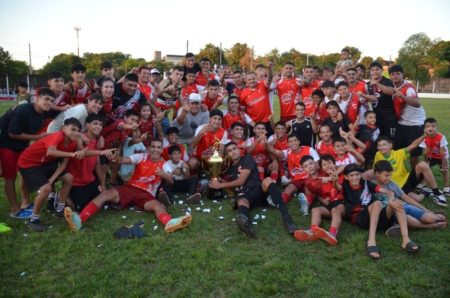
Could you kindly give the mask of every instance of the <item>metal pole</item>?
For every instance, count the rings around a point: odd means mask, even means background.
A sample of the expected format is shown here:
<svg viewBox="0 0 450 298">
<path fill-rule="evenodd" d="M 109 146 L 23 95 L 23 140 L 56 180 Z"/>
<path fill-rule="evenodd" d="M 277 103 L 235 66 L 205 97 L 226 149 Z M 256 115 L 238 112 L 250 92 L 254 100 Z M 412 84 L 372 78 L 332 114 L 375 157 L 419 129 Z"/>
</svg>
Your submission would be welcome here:
<svg viewBox="0 0 450 298">
<path fill-rule="evenodd" d="M 28 86 L 27 91 L 30 92 L 30 78 L 28 72 L 27 75 L 27 84 Z"/>
<path fill-rule="evenodd" d="M 306 54 L 307 56 L 306 66 L 309 66 L 309 55 L 308 53 Z"/>
<path fill-rule="evenodd" d="M 77 26 L 74 27 L 74 28 L 77 33 L 77 56 L 80 57 L 79 44 L 79 32 L 81 29 L 81 27 Z"/>
<path fill-rule="evenodd" d="M 187 40 L 186 43 L 186 53 L 190 52 L 189 51 L 189 40 Z"/>
<path fill-rule="evenodd" d="M 219 64 L 221 68 L 222 66 L 222 42 L 220 42 L 219 55 Z"/>
<path fill-rule="evenodd" d="M 7 93 L 6 91 L 8 99 L 9 101 L 9 94 L 10 96 L 9 87 L 9 80 L 8 73 L 6 73 L 6 85 Z"/>
<path fill-rule="evenodd" d="M 252 46 L 251 58 L 250 65 L 250 69 L 253 70 L 253 66 L 254 54 L 254 46 Z"/>
<path fill-rule="evenodd" d="M 28 44 L 29 48 L 29 73 L 32 74 L 32 68 L 31 53 L 31 45 L 30 43 Z"/>
<path fill-rule="evenodd" d="M 432 93 L 435 93 L 435 89 L 436 81 L 433 81 Z"/>
</svg>

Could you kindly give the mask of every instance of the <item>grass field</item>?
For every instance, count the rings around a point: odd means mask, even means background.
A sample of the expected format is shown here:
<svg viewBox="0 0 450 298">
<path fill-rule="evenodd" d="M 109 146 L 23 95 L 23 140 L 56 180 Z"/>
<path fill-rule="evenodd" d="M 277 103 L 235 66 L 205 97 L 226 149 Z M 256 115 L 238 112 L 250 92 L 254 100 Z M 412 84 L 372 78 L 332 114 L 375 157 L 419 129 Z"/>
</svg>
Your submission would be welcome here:
<svg viewBox="0 0 450 298">
<path fill-rule="evenodd" d="M 277 211 L 270 209 L 255 209 L 252 214 L 266 215 L 265 220 L 258 220 L 256 225 L 257 239 L 251 241 L 239 231 L 232 219 L 237 215 L 229 201 L 217 202 L 206 201 L 200 209 L 209 208 L 210 214 L 192 207 L 193 221 L 188 228 L 170 235 L 165 233 L 152 214 L 139 213 L 134 210 L 115 211 L 107 210 L 90 219 L 79 233 L 70 233 L 63 219 L 56 218 L 43 210 L 41 219 L 52 227 L 48 231 L 40 234 L 30 231 L 24 222 L 9 218 L 1 181 L 0 184 L 0 222 L 5 222 L 14 229 L 9 233 L 0 235 L 0 297 L 61 297 L 65 296 L 82 297 L 174 297 L 363 297 L 450 297 L 450 230 L 411 231 L 411 238 L 422 245 L 422 252 L 416 256 L 410 256 L 400 249 L 401 239 L 390 239 L 380 232 L 377 236 L 383 259 L 375 262 L 365 256 L 365 243 L 368 233 L 345 222 L 340 230 L 338 247 L 329 247 L 324 242 L 298 243 L 285 231 Z M 427 115 L 437 117 L 441 131 L 450 137 L 449 100 L 424 99 L 423 103 L 427 111 Z M 144 218 L 147 237 L 137 240 L 115 240 L 112 233 L 124 224 L 132 224 Z M 300 216 L 298 202 L 293 201 L 288 205 L 299 228 L 309 227 L 310 218 Z M 186 206 L 176 205 L 169 209 L 170 213 L 176 216 L 184 214 Z M 429 201 L 424 204 L 431 209 L 443 211 L 449 216 L 449 209 L 439 208 Z M 8 107 L 0 102 L 0 116 Z M 325 221 L 323 226 L 328 227 L 330 222 Z"/>
</svg>

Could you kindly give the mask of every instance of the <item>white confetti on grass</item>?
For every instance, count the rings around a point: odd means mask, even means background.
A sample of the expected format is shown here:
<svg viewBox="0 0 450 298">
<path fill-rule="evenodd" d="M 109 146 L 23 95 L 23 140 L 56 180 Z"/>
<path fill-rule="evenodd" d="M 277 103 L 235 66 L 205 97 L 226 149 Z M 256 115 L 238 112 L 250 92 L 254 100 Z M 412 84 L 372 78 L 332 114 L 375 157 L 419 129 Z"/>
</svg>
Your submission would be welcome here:
<svg viewBox="0 0 450 298">
<path fill-rule="evenodd" d="M 255 221 L 252 222 L 253 225 L 257 225 L 258 223 Z"/>
<path fill-rule="evenodd" d="M 219 216 L 218 219 L 220 220 L 224 220 L 224 217 L 223 216 Z"/>
<path fill-rule="evenodd" d="M 28 273 L 25 272 L 21 272 L 20 275 L 21 276 L 23 277 L 24 276 Z"/>
<path fill-rule="evenodd" d="M 156 224 L 153 228 L 153 230 L 157 230 L 158 228 L 158 226 Z"/>
</svg>

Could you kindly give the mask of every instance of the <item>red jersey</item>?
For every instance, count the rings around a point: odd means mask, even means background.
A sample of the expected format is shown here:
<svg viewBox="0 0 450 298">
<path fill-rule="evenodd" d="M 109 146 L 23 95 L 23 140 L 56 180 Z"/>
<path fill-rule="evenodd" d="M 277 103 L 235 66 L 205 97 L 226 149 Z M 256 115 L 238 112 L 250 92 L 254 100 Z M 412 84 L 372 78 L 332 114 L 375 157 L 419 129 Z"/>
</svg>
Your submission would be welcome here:
<svg viewBox="0 0 450 298">
<path fill-rule="evenodd" d="M 60 107 L 70 104 L 69 105 L 71 104 L 71 99 L 69 93 L 63 90 L 60 94 L 60 95 L 55 98 L 55 100 L 54 105 Z M 37 95 L 37 92 L 36 93 Z"/>
<path fill-rule="evenodd" d="M 208 97 L 208 92 L 206 92 L 204 97 L 202 101 L 202 103 L 206 105 L 208 107 L 208 111 L 211 111 L 213 106 L 217 101 L 222 100 L 223 102 L 223 96 L 219 95 L 215 98 L 211 99 L 213 98 Z"/>
<path fill-rule="evenodd" d="M 250 117 L 245 113 L 243 112 L 239 112 L 236 115 L 232 114 L 228 111 L 225 111 L 227 112 L 223 112 L 224 116 L 222 120 L 222 127 L 227 130 L 229 130 L 230 129 L 232 124 L 236 122 L 240 122 L 241 123 L 245 126 L 252 121 Z"/>
<path fill-rule="evenodd" d="M 166 140 L 168 139 L 164 139 L 163 143 L 163 151 L 162 156 L 164 159 L 166 161 L 170 159 L 169 150 L 170 147 L 172 146 L 176 146 L 180 149 L 181 155 L 181 159 L 185 161 L 188 161 L 189 158 L 186 152 L 186 150 L 184 146 L 180 144 L 168 144 L 170 143 Z"/>
<path fill-rule="evenodd" d="M 228 140 L 226 130 L 220 127 L 219 127 L 217 131 L 213 132 L 209 131 L 203 135 L 200 141 L 197 145 L 195 149 L 195 156 L 200 157 L 207 156 L 211 156 L 213 153 L 213 146 L 214 146 L 216 142 L 218 142 L 222 144 L 226 144 L 227 140 Z M 196 135 L 197 135 L 204 126 L 205 125 L 200 125 L 196 130 L 195 136 Z"/>
<path fill-rule="evenodd" d="M 145 153 L 138 154 L 134 154 L 129 157 L 132 161 L 133 165 L 135 165 L 135 169 L 131 178 L 126 184 L 143 190 L 149 192 L 154 198 L 161 183 L 161 177 L 155 174 L 158 170 L 162 170 L 165 162 L 163 158 L 161 158 L 157 161 L 152 161 L 149 155 Z"/>
<path fill-rule="evenodd" d="M 205 76 L 201 71 L 197 73 L 195 81 L 196 84 L 202 86 L 206 86 L 209 81 L 215 79 L 215 74 L 213 73 L 209 73 L 208 77 L 205 77 Z"/>
<path fill-rule="evenodd" d="M 339 105 L 343 113 L 346 114 L 350 122 L 353 123 L 355 122 L 359 112 L 360 103 L 359 98 L 356 94 L 350 94 L 349 97 L 350 97 L 347 101 L 339 100 Z"/>
<path fill-rule="evenodd" d="M 140 133 L 141 135 L 145 133 L 149 133 L 147 135 L 147 138 L 143 143 L 146 147 L 150 145 L 151 140 L 155 139 L 154 138 L 154 125 L 153 120 L 151 115 L 150 118 L 148 120 L 144 120 L 142 119 L 141 118 L 139 127 Z"/>
<path fill-rule="evenodd" d="M 367 85 L 362 81 L 357 81 L 357 82 L 354 86 L 350 86 L 348 87 L 350 92 L 353 94 L 358 95 L 356 94 L 360 91 L 365 94 L 367 94 Z"/>
<path fill-rule="evenodd" d="M 93 92 L 94 91 L 93 86 L 92 84 L 86 81 L 85 81 L 84 85 L 85 86 L 81 87 L 76 86 L 73 82 L 68 82 L 65 86 L 65 91 L 67 92 L 70 99 L 71 104 L 75 104 L 84 103 L 90 96 Z"/>
<path fill-rule="evenodd" d="M 402 98 L 397 96 L 393 96 L 393 99 L 394 111 L 397 119 L 401 119 L 401 115 L 406 104 L 406 100 Z M 415 97 L 417 97 L 417 93 L 415 87 L 411 84 L 405 81 L 404 81 L 401 87 L 396 89 L 399 89 L 403 96 L 408 96 L 407 93 L 408 89 L 412 88 L 414 91 Z"/>
<path fill-rule="evenodd" d="M 124 121 L 120 119 L 102 129 L 101 135 L 105 138 L 105 144 L 104 148 L 107 149 L 114 148 L 118 148 L 125 140 L 131 133 L 133 131 L 130 129 L 118 129 L 118 126 L 124 122 Z"/>
<path fill-rule="evenodd" d="M 152 96 L 153 88 L 149 85 L 151 84 L 142 85 L 138 83 L 138 88 L 143 95 L 144 95 L 149 103 Z"/>
<path fill-rule="evenodd" d="M 277 85 L 277 89 L 280 105 L 280 116 L 282 117 L 291 116 L 295 116 L 296 104 L 299 100 L 299 96 L 300 88 L 298 83 L 295 77 L 285 78 L 280 80 Z"/>
<path fill-rule="evenodd" d="M 239 99 L 240 101 L 242 93 L 243 92 L 245 88 L 244 87 L 242 88 L 235 87 L 232 93 L 233 94 L 237 95 L 237 96 Z"/>
<path fill-rule="evenodd" d="M 255 143 L 255 137 L 251 137 L 246 140 L 246 147 L 249 147 L 254 144 L 256 144 L 255 145 L 254 149 L 251 154 L 256 162 L 257 166 L 266 167 L 269 163 L 270 162 L 269 157 L 269 153 L 267 152 L 265 144 L 264 144 L 257 142 Z"/>
<path fill-rule="evenodd" d="M 288 139 L 286 135 L 285 137 L 281 138 L 277 138 L 275 142 L 274 147 L 277 150 L 281 150 L 279 151 L 287 150 L 288 148 Z M 275 135 L 273 135 L 268 138 L 268 142 L 272 142 L 275 137 Z"/>
<path fill-rule="evenodd" d="M 256 89 L 246 88 L 244 89 L 241 94 L 240 102 L 242 106 L 246 107 L 246 112 L 250 117 L 253 121 L 258 122 L 258 121 L 267 122 L 269 121 L 269 116 L 272 114 L 270 106 L 269 95 L 269 89 L 262 80 L 255 88 Z"/>
<path fill-rule="evenodd" d="M 308 117 L 315 112 L 315 105 L 312 98 L 312 94 L 315 90 L 320 89 L 320 81 L 318 80 L 312 80 L 310 84 L 301 87 L 300 89 L 302 100 L 305 105 L 305 117 Z"/>
<path fill-rule="evenodd" d="M 58 150 L 66 152 L 75 152 L 77 147 L 76 141 L 70 141 L 65 145 L 65 136 L 62 131 L 58 131 L 47 136 L 33 143 L 23 151 L 19 158 L 18 163 L 18 167 L 22 169 L 36 167 L 48 164 L 53 162 L 59 159 L 59 157 L 47 156 L 47 151 L 49 147 L 54 147 Z"/>
<path fill-rule="evenodd" d="M 326 155 L 330 155 L 334 157 L 336 156 L 334 150 L 333 144 L 331 141 L 330 144 L 327 144 L 322 140 L 316 144 L 315 149 L 318 153 L 321 156 Z"/>
<path fill-rule="evenodd" d="M 298 152 L 294 152 L 290 149 L 285 150 L 283 151 L 284 155 L 284 159 L 287 160 L 288 168 L 290 176 L 292 181 L 297 180 L 306 179 L 308 175 L 304 170 L 301 165 L 300 161 L 303 156 L 308 155 L 312 156 L 315 162 L 320 159 L 316 151 L 312 148 L 308 146 L 300 146 Z"/>
<path fill-rule="evenodd" d="M 345 199 L 344 198 L 342 192 L 339 192 L 334 186 L 333 182 L 330 181 L 323 184 L 322 179 L 329 176 L 323 172 L 319 172 L 317 177 L 308 177 L 305 182 L 305 187 L 308 189 L 312 196 L 307 199 L 311 204 L 315 196 L 319 196 L 324 199 L 330 199 L 331 202 Z M 343 180 L 339 179 L 339 183 L 342 184 Z"/>
<path fill-rule="evenodd" d="M 344 156 L 341 157 L 335 156 L 335 162 L 336 166 L 344 166 L 348 165 L 352 163 L 358 163 L 357 159 L 355 158 L 353 154 L 349 153 L 345 153 Z"/>
<path fill-rule="evenodd" d="M 448 143 L 444 135 L 440 133 L 438 133 L 434 136 L 426 136 L 424 140 L 419 147 L 423 148 L 427 148 L 427 157 L 430 158 L 441 160 L 445 158 L 448 159 L 449 156 L 447 147 Z M 441 152 L 441 148 L 444 148 L 444 156 L 442 156 Z"/>
<path fill-rule="evenodd" d="M 94 174 L 95 167 L 97 163 L 98 156 L 87 156 L 80 160 L 76 159 L 70 159 L 66 169 L 73 177 L 73 181 L 72 186 L 84 186 L 93 182 L 96 178 Z M 86 147 L 90 150 L 96 150 L 97 143 L 97 139 L 93 139 L 88 143 Z"/>
<path fill-rule="evenodd" d="M 190 94 L 195 93 L 200 93 L 200 91 L 198 88 L 196 83 L 194 81 L 194 83 L 187 85 L 186 84 L 183 88 L 182 86 L 182 96 L 185 101 L 187 101 L 189 97 Z"/>
</svg>

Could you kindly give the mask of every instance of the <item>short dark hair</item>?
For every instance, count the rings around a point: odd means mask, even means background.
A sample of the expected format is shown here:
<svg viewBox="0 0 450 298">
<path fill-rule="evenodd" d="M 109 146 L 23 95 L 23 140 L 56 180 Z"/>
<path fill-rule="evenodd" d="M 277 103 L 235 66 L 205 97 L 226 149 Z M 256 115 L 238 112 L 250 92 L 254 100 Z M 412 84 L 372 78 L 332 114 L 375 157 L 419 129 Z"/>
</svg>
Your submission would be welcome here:
<svg viewBox="0 0 450 298">
<path fill-rule="evenodd" d="M 356 68 L 352 67 L 350 68 L 349 69 L 348 67 L 347 72 L 349 71 L 352 71 L 357 72 Z"/>
<path fill-rule="evenodd" d="M 286 123 L 285 122 L 280 120 L 281 121 L 279 121 L 275 123 L 275 127 L 280 126 L 286 127 Z"/>
<path fill-rule="evenodd" d="M 391 66 L 388 71 L 389 75 L 390 74 L 394 72 L 401 72 L 403 74 L 404 72 L 403 67 L 400 65 L 396 64 L 396 65 Z"/>
<path fill-rule="evenodd" d="M 97 83 L 99 86 L 103 86 L 104 83 L 110 81 L 108 82 L 112 82 L 114 86 L 115 83 L 114 80 L 108 77 L 103 77 L 101 78 L 97 81 Z"/>
<path fill-rule="evenodd" d="M 349 54 L 350 54 L 350 50 L 348 48 L 344 48 L 341 50 L 341 52 L 345 52 Z"/>
<path fill-rule="evenodd" d="M 300 140 L 297 134 L 293 133 L 291 133 L 286 137 L 289 139 L 294 137 L 297 138 L 298 141 L 300 141 Z"/>
<path fill-rule="evenodd" d="M 203 62 L 207 62 L 211 63 L 211 60 L 209 58 L 205 57 L 203 57 L 202 59 L 201 57 L 200 63 Z"/>
<path fill-rule="evenodd" d="M 314 70 L 318 70 L 320 73 L 321 69 L 319 66 L 315 65 L 313 67 Z"/>
<path fill-rule="evenodd" d="M 256 126 L 263 125 L 264 127 L 265 128 L 266 128 L 265 123 L 261 121 L 257 121 L 256 123 L 255 121 L 254 128 L 256 128 Z"/>
<path fill-rule="evenodd" d="M 242 74 L 242 71 L 238 70 L 236 70 L 232 72 L 234 73 L 232 74 Z"/>
<path fill-rule="evenodd" d="M 344 175 L 347 175 L 351 173 L 356 171 L 357 172 L 362 173 L 364 172 L 363 168 L 361 168 L 358 164 L 352 163 L 348 165 L 344 168 Z"/>
<path fill-rule="evenodd" d="M 89 96 L 88 101 L 96 101 L 101 103 L 102 105 L 105 101 L 105 100 L 103 96 L 101 96 L 103 95 L 98 93 L 94 93 Z"/>
<path fill-rule="evenodd" d="M 156 142 L 163 144 L 163 141 L 161 139 L 155 138 L 156 139 L 152 139 L 150 142 L 150 144 Z"/>
<path fill-rule="evenodd" d="M 171 145 L 168 150 L 168 154 L 171 155 L 175 152 L 180 152 L 181 154 L 181 150 L 178 145 Z"/>
<path fill-rule="evenodd" d="M 325 97 L 325 96 L 324 92 L 320 89 L 317 89 L 312 92 L 312 96 L 318 96 L 322 99 L 326 98 Z"/>
<path fill-rule="evenodd" d="M 109 61 L 104 61 L 100 66 L 100 70 L 106 69 L 110 69 L 114 67 L 112 63 Z"/>
<path fill-rule="evenodd" d="M 305 110 L 306 108 L 306 107 L 304 103 L 302 102 L 298 102 L 297 101 L 296 106 L 302 106 Z"/>
<path fill-rule="evenodd" d="M 329 101 L 326 105 L 326 107 L 327 109 L 332 106 L 338 108 L 340 111 L 340 109 L 339 105 L 336 101 L 333 100 Z"/>
<path fill-rule="evenodd" d="M 181 72 L 184 72 L 184 68 L 182 66 L 178 65 L 177 65 L 173 67 L 172 71 L 177 70 Z"/>
<path fill-rule="evenodd" d="M 309 160 L 310 160 L 314 161 L 313 157 L 309 155 L 305 155 L 301 158 L 300 163 L 302 165 Z"/>
<path fill-rule="evenodd" d="M 94 121 L 98 121 L 102 122 L 102 125 L 104 125 L 105 120 L 104 116 L 100 114 L 90 113 L 86 118 L 85 122 L 88 123 L 92 123 Z"/>
<path fill-rule="evenodd" d="M 126 117 L 135 116 L 139 117 L 139 116 L 138 112 L 132 109 L 128 110 L 127 110 L 124 115 Z"/>
<path fill-rule="evenodd" d="M 57 71 L 51 71 L 47 74 L 47 78 L 48 80 L 55 79 L 63 78 L 63 76 L 61 72 Z"/>
<path fill-rule="evenodd" d="M 357 64 L 355 67 L 356 71 L 359 67 L 360 68 L 365 72 L 366 72 L 366 67 L 362 64 Z"/>
<path fill-rule="evenodd" d="M 43 88 L 39 88 L 37 92 L 37 96 L 39 97 L 40 96 L 49 96 L 55 98 L 56 98 L 56 94 L 51 89 L 47 87 L 41 87 Z"/>
<path fill-rule="evenodd" d="M 28 83 L 26 82 L 22 82 L 24 81 L 20 82 L 17 84 L 17 87 L 28 88 Z"/>
<path fill-rule="evenodd" d="M 386 136 L 380 136 L 377 140 L 376 142 L 377 144 L 382 141 L 386 141 L 391 144 L 393 144 L 393 140 L 390 137 Z"/>
<path fill-rule="evenodd" d="M 72 125 L 78 127 L 79 130 L 81 130 L 82 125 L 80 121 L 76 118 L 74 117 L 70 117 L 72 118 L 69 118 L 65 120 L 64 121 L 63 127 L 64 126 Z"/>
<path fill-rule="evenodd" d="M 376 116 L 376 112 L 372 110 L 368 110 L 364 113 L 364 117 L 366 117 L 371 114 L 375 114 Z"/>
<path fill-rule="evenodd" d="M 208 82 L 206 86 L 207 87 L 219 87 L 220 85 L 220 83 L 216 80 L 215 79 L 208 81 Z"/>
<path fill-rule="evenodd" d="M 79 71 L 86 72 L 86 68 L 83 64 L 79 63 L 77 63 L 73 65 L 72 64 L 71 73 Z"/>
<path fill-rule="evenodd" d="M 146 102 L 144 102 L 140 104 L 140 106 L 139 110 L 142 110 L 143 107 L 149 107 L 151 111 L 151 107 L 150 103 Z"/>
<path fill-rule="evenodd" d="M 243 124 L 241 122 L 237 121 L 236 121 L 232 123 L 230 127 L 231 130 L 235 128 L 236 127 L 238 127 L 245 128 Z"/>
<path fill-rule="evenodd" d="M 338 136 L 334 138 L 333 139 L 333 145 L 338 142 L 342 142 L 345 143 L 347 142 L 346 139 L 343 138 L 339 136 Z"/>
<path fill-rule="evenodd" d="M 179 129 L 176 127 L 172 126 L 168 128 L 167 127 L 166 134 L 167 135 L 169 135 L 174 133 L 177 134 L 179 133 Z"/>
<path fill-rule="evenodd" d="M 185 54 L 185 58 L 195 57 L 195 55 L 193 53 L 189 52 Z"/>
<path fill-rule="evenodd" d="M 257 64 L 255 67 L 255 69 L 261 68 L 265 69 L 267 67 L 263 64 Z"/>
<path fill-rule="evenodd" d="M 183 71 L 185 71 L 185 75 L 190 74 L 194 74 L 195 76 L 196 72 L 195 69 L 191 68 L 187 68 Z"/>
<path fill-rule="evenodd" d="M 424 120 L 424 125 L 426 125 L 428 123 L 433 124 L 437 124 L 437 120 L 434 118 L 428 117 L 430 118 L 426 118 L 425 122 Z"/>
<path fill-rule="evenodd" d="M 211 110 L 210 114 L 210 118 L 211 118 L 215 116 L 220 116 L 223 120 L 223 114 L 221 110 L 217 109 L 212 109 L 214 110 Z"/>
<path fill-rule="evenodd" d="M 393 168 L 390 162 L 386 160 L 379 160 L 374 164 L 374 168 L 373 169 L 375 173 L 380 173 L 384 171 L 389 172 L 393 172 Z"/>
<path fill-rule="evenodd" d="M 331 126 L 327 124 L 322 124 L 319 128 L 319 133 L 322 128 L 328 128 L 331 132 Z"/>
<path fill-rule="evenodd" d="M 322 162 L 325 161 L 330 161 L 334 164 L 336 163 L 335 160 L 335 158 L 331 155 L 327 154 L 320 156 L 319 164 L 321 168 L 322 166 Z"/>
<path fill-rule="evenodd" d="M 288 61 L 284 63 L 284 67 L 286 65 L 290 65 L 294 67 L 295 66 L 293 62 L 289 61 Z"/>
<path fill-rule="evenodd" d="M 129 73 L 125 75 L 124 79 L 125 81 L 129 81 L 138 82 L 138 76 L 136 74 L 132 73 Z"/>
<path fill-rule="evenodd" d="M 231 141 L 227 143 L 226 143 L 224 147 L 225 149 L 230 146 L 233 145 L 237 146 L 237 144 L 235 142 Z"/>
<path fill-rule="evenodd" d="M 383 68 L 381 63 L 378 61 L 374 61 L 370 64 L 369 69 L 371 69 L 373 67 L 377 67 L 381 69 Z"/>
<path fill-rule="evenodd" d="M 336 89 L 337 89 L 342 86 L 346 86 L 348 89 L 349 85 L 348 82 L 344 81 L 341 81 L 337 84 Z"/>
</svg>

